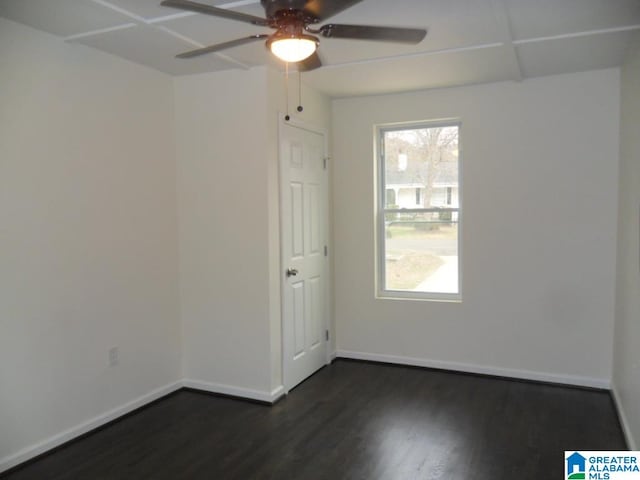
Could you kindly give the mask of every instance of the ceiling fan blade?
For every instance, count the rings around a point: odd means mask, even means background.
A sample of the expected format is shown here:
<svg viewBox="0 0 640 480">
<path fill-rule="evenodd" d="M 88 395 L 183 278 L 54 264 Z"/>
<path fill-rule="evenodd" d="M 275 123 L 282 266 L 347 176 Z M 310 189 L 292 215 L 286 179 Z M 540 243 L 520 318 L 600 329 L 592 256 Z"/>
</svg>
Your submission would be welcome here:
<svg viewBox="0 0 640 480">
<path fill-rule="evenodd" d="M 424 39 L 427 33 L 425 29 L 404 28 L 396 27 L 387 27 L 356 25 L 334 24 L 323 25 L 318 32 L 323 36 L 329 38 L 339 38 L 384 41 L 412 44 L 418 44 Z"/>
<path fill-rule="evenodd" d="M 186 10 L 209 15 L 235 20 L 262 26 L 268 26 L 269 24 L 266 19 L 226 9 L 219 8 L 187 0 L 165 0 L 160 3 L 163 6 Z"/>
<path fill-rule="evenodd" d="M 297 63 L 298 71 L 309 71 L 314 70 L 322 66 L 322 62 L 316 50 L 312 55 L 305 59 Z"/>
<path fill-rule="evenodd" d="M 182 53 L 176 56 L 176 58 L 190 58 L 201 55 L 211 53 L 233 47 L 249 43 L 270 37 L 264 33 L 259 35 L 255 35 L 218 44 Z"/>
<path fill-rule="evenodd" d="M 325 20 L 354 5 L 362 1 L 363 0 L 309 0 L 304 9 L 305 13 L 311 14 L 314 17 L 320 21 Z"/>
</svg>

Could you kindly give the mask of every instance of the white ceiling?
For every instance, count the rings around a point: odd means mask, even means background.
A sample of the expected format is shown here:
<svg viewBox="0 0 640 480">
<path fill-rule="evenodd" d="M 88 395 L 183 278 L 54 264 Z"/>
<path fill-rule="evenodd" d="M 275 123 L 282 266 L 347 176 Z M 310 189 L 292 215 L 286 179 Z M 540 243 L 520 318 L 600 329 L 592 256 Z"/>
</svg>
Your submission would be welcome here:
<svg viewBox="0 0 640 480">
<path fill-rule="evenodd" d="M 426 27 L 429 32 L 425 40 L 416 46 L 353 40 L 321 39 L 320 54 L 324 63 L 323 68 L 304 74 L 305 82 L 334 97 L 393 92 L 508 80 L 621 66 L 627 48 L 633 36 L 640 35 L 640 0 L 363 0 L 332 18 L 329 22 L 393 26 Z M 283 68 L 267 51 L 262 41 L 192 59 L 175 59 L 175 55 L 185 51 L 270 30 L 235 21 L 161 7 L 160 0 L 0 0 L 0 15 L 7 18 L 59 36 L 61 41 L 83 44 L 173 75 L 183 75 L 232 69 L 244 69 L 267 64 Z M 199 0 L 203 3 L 237 10 L 257 16 L 265 16 L 258 0 Z"/>
</svg>

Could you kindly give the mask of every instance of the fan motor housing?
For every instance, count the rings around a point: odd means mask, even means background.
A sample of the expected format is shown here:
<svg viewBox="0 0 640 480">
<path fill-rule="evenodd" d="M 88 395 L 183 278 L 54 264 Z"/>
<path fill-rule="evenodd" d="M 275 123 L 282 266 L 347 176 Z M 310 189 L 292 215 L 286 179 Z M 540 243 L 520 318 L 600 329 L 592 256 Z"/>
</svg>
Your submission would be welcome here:
<svg viewBox="0 0 640 480">
<path fill-rule="evenodd" d="M 297 10 L 302 11 L 308 2 L 308 0 L 261 0 L 261 3 L 265 10 L 267 18 L 271 19 L 276 17 L 278 12 L 284 10 Z"/>
</svg>

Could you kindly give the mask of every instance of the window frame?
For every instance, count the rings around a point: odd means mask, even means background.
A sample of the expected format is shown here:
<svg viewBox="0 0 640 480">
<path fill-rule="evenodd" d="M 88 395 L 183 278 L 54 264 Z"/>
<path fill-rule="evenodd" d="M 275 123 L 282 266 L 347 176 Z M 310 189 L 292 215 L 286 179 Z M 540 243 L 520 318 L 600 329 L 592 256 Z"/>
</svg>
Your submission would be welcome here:
<svg viewBox="0 0 640 480">
<path fill-rule="evenodd" d="M 415 300 L 462 303 L 462 254 L 463 194 L 463 168 L 462 123 L 461 119 L 454 119 L 432 120 L 376 125 L 374 129 L 375 185 L 374 219 L 375 223 L 375 298 L 386 299 Z M 445 207 L 394 209 L 386 209 L 385 157 L 384 134 L 387 132 L 440 127 L 458 127 L 458 208 Z M 457 212 L 458 218 L 457 246 L 458 268 L 458 293 L 402 291 L 385 289 L 386 269 L 386 246 L 385 213 L 410 212 L 423 213 L 444 211 Z"/>
</svg>

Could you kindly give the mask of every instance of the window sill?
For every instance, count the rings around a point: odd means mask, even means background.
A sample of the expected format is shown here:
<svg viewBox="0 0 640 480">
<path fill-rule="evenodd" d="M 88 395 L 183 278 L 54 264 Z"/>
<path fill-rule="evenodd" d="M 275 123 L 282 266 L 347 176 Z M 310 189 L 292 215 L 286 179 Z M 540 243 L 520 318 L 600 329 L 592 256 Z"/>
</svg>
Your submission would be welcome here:
<svg viewBox="0 0 640 480">
<path fill-rule="evenodd" d="M 381 292 L 377 292 L 375 298 L 381 300 L 420 301 L 446 303 L 462 303 L 462 294 L 432 293 L 423 293 L 406 291 L 383 291 Z"/>
</svg>

